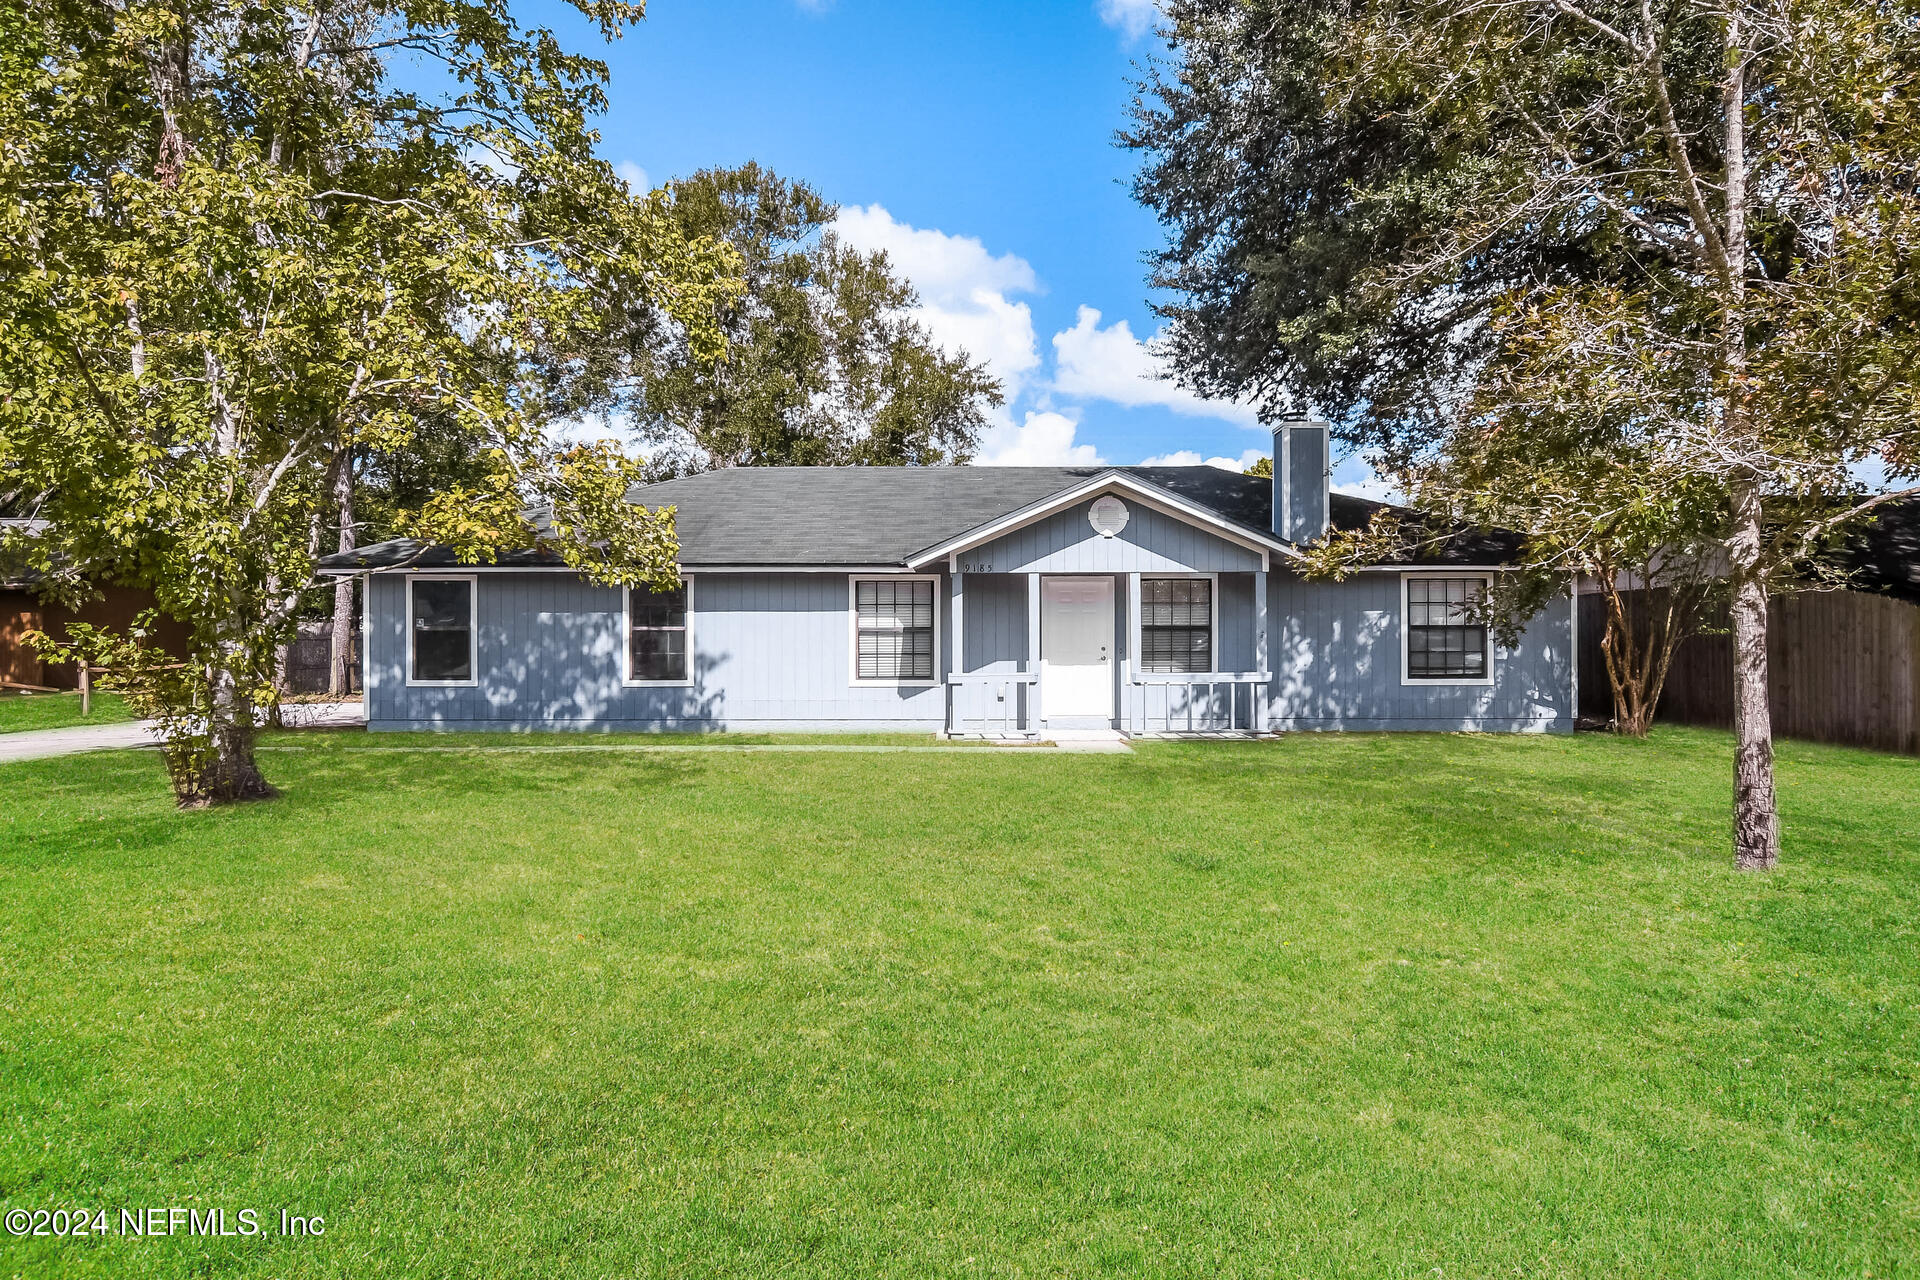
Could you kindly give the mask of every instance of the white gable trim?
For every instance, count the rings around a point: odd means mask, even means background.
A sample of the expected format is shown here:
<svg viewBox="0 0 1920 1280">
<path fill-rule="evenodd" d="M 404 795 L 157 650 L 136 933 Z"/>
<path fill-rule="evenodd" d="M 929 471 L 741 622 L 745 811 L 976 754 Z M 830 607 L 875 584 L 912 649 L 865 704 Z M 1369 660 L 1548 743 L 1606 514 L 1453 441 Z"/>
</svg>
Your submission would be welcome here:
<svg viewBox="0 0 1920 1280">
<path fill-rule="evenodd" d="M 1269 556 L 1275 550 L 1289 557 L 1302 558 L 1297 550 L 1278 540 L 1263 539 L 1203 507 L 1193 504 L 1167 491 L 1120 472 L 1110 471 L 981 525 L 958 536 L 914 554 L 907 563 L 915 569 L 930 565 L 1039 521 L 1103 492 L 1121 491 L 1165 515 L 1204 527 L 1224 540 L 1260 554 L 1262 570 L 1269 568 Z"/>
</svg>

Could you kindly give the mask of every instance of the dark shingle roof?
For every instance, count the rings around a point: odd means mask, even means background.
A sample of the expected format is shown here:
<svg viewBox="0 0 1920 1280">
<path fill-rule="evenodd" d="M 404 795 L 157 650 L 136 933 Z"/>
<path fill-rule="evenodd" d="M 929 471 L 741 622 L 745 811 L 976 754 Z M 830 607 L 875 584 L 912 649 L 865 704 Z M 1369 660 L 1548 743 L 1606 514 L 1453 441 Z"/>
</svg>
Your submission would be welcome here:
<svg viewBox="0 0 1920 1280">
<path fill-rule="evenodd" d="M 1259 536 L 1271 539 L 1272 482 L 1212 467 L 961 467 L 754 467 L 717 470 L 634 488 L 628 499 L 651 506 L 674 505 L 683 564 L 690 568 L 751 565 L 784 566 L 889 566 L 905 564 L 912 555 L 1104 474 L 1119 472 L 1165 490 Z M 322 559 L 322 570 L 395 567 L 446 568 L 459 564 L 450 549 L 394 540 Z M 1500 563 L 1511 557 L 1514 540 L 1510 536 L 1465 534 L 1453 539 L 1440 553 L 1422 553 L 1421 563 Z M 1384 504 L 1334 493 L 1331 513 L 1335 528 L 1360 528 Z M 562 563 L 549 552 L 533 550 L 502 554 L 500 567 L 546 567 Z"/>
<path fill-rule="evenodd" d="M 628 496 L 649 505 L 675 504 L 684 559 L 690 564 L 901 564 L 911 555 L 1111 471 L 1121 471 L 1201 505 L 1256 534 L 1271 537 L 1266 512 L 1250 505 L 1248 490 L 1267 490 L 1266 482 L 1204 467 L 1118 468 L 1093 467 L 749 468 L 710 472 L 635 489 Z"/>
<path fill-rule="evenodd" d="M 39 583 L 42 577 L 40 573 L 14 561 L 4 550 L 0 550 L 0 589 L 15 590 L 29 588 Z M 36 534 L 46 527 L 46 521 L 15 516 L 0 515 L 0 535 L 21 533 Z"/>
<path fill-rule="evenodd" d="M 1920 498 L 1885 502 L 1867 519 L 1846 534 L 1840 547 L 1826 557 L 1827 562 L 1844 574 L 1847 587 L 1892 597 L 1920 605 Z"/>
</svg>

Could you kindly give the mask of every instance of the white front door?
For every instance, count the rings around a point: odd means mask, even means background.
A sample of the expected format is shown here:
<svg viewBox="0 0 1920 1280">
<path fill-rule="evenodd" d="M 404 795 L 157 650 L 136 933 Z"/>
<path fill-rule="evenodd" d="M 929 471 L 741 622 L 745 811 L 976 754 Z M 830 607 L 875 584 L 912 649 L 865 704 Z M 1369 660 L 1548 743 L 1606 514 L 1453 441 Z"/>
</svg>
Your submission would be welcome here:
<svg viewBox="0 0 1920 1280">
<path fill-rule="evenodd" d="M 1113 663 L 1115 631 L 1114 582 L 1108 577 L 1043 577 L 1041 584 L 1041 693 L 1043 713 L 1048 720 L 1087 717 L 1111 720 L 1113 713 Z"/>
</svg>

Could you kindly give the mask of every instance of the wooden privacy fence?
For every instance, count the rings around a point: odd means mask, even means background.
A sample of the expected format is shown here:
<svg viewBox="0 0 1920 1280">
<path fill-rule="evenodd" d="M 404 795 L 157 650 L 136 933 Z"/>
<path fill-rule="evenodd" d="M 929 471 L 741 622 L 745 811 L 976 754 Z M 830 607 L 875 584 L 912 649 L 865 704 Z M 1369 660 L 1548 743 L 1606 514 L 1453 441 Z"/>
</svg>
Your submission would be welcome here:
<svg viewBox="0 0 1920 1280">
<path fill-rule="evenodd" d="M 329 690 L 332 650 L 332 627 L 330 622 L 302 622 L 298 639 L 283 648 L 283 688 L 290 693 L 323 693 Z M 356 633 L 351 639 L 348 693 L 357 693 L 361 689 L 359 650 L 359 638 Z"/>
<path fill-rule="evenodd" d="M 1809 592 L 1772 600 L 1769 609 L 1769 694 L 1774 733 L 1781 736 L 1920 754 L 1920 607 L 1887 597 L 1842 590 Z M 1655 717 L 1660 721 L 1730 728 L 1733 721 L 1732 637 L 1718 630 L 1687 639 L 1676 652 Z M 1612 716 L 1611 695 L 1601 648 L 1607 613 L 1602 597 L 1587 594 L 1580 599 L 1579 673 L 1581 714 L 1604 719 Z M 1637 592 L 1628 594 L 1630 608 L 1644 604 Z M 1724 629 L 1724 615 L 1714 622 Z"/>
</svg>

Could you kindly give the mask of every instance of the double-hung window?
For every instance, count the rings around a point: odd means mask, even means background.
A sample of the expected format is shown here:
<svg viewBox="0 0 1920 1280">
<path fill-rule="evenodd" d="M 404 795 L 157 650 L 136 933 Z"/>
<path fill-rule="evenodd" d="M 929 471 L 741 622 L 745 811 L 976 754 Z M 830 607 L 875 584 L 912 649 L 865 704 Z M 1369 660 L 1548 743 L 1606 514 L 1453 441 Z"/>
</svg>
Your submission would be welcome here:
<svg viewBox="0 0 1920 1280">
<path fill-rule="evenodd" d="M 690 582 L 683 581 L 672 589 L 660 591 L 638 586 L 629 588 L 627 600 L 628 683 L 688 683 L 691 678 Z"/>
<path fill-rule="evenodd" d="M 1147 672 L 1200 673 L 1214 671 L 1213 580 L 1209 578 L 1147 578 L 1141 582 L 1141 667 Z"/>
<path fill-rule="evenodd" d="M 854 679 L 863 682 L 909 683 L 932 682 L 936 675 L 936 622 L 935 581 L 930 578 L 892 578 L 856 578 L 852 581 L 855 622 Z"/>
<path fill-rule="evenodd" d="M 426 685 L 466 685 L 475 683 L 475 578 L 408 578 L 408 678 L 410 683 Z"/>
<path fill-rule="evenodd" d="M 1451 577 L 1411 576 L 1405 579 L 1406 681 L 1483 682 L 1489 678 L 1489 650 L 1488 627 L 1481 610 L 1488 584 L 1484 577 Z"/>
</svg>

